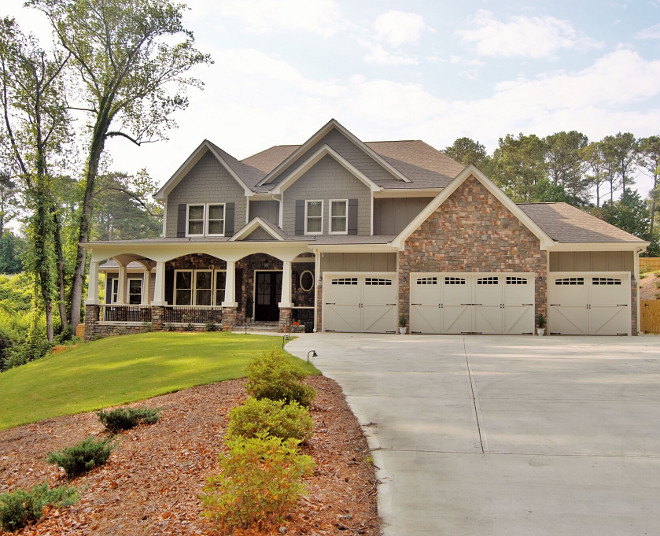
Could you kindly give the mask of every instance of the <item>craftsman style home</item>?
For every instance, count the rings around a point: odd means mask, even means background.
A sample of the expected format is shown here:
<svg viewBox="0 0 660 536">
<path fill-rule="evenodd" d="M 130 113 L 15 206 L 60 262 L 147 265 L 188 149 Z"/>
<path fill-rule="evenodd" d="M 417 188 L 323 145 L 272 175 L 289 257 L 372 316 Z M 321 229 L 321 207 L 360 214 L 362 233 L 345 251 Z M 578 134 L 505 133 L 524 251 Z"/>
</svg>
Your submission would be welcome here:
<svg viewBox="0 0 660 536">
<path fill-rule="evenodd" d="M 86 243 L 91 255 L 86 321 L 86 337 L 129 331 L 202 328 L 214 324 L 228 330 L 274 322 L 280 330 L 301 329 L 321 331 L 394 333 L 400 321 L 413 333 L 532 334 L 538 314 L 547 318 L 547 333 L 629 335 L 638 333 L 638 256 L 648 243 L 564 203 L 515 204 L 490 180 L 474 166 L 465 167 L 421 141 L 363 142 L 333 119 L 300 146 L 277 146 L 239 161 L 209 141 L 203 141 L 154 197 L 164 205 L 163 237 L 154 239 Z M 106 273 L 103 300 L 99 292 L 100 273 Z"/>
</svg>

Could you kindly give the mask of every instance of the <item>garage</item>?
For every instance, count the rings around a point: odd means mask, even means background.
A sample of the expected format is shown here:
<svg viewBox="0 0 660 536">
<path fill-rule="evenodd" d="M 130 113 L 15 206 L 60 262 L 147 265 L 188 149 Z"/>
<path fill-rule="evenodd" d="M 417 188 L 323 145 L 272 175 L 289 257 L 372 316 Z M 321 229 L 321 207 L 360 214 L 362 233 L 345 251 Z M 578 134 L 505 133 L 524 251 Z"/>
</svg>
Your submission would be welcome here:
<svg viewBox="0 0 660 536">
<path fill-rule="evenodd" d="M 631 285 L 629 272 L 562 272 L 564 273 L 550 273 L 548 282 L 549 302 L 548 327 L 551 334 L 580 335 L 629 335 L 631 328 Z"/>
<path fill-rule="evenodd" d="M 324 301 L 323 317 L 325 331 L 383 333 L 395 332 L 397 325 L 397 273 L 369 273 L 325 272 L 324 277 L 324 285 L 323 289 Z"/>
<path fill-rule="evenodd" d="M 444 334 L 477 333 L 492 334 L 527 334 L 534 332 L 534 274 L 530 273 L 411 273 L 410 326 L 412 333 Z"/>
</svg>

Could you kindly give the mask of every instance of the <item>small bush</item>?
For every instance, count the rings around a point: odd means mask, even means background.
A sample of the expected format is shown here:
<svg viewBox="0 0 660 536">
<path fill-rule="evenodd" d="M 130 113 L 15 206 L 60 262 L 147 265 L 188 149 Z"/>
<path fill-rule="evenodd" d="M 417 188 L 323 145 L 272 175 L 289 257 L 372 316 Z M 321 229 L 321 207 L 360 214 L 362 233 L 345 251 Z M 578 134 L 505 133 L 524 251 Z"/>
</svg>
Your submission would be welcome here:
<svg viewBox="0 0 660 536">
<path fill-rule="evenodd" d="M 205 331 L 208 332 L 213 332 L 217 331 L 217 325 L 213 322 L 209 322 L 205 324 Z"/>
<path fill-rule="evenodd" d="M 298 441 L 294 439 L 284 440 L 266 435 L 262 433 L 253 438 L 232 437 L 226 440 L 227 452 L 219 455 L 221 474 L 208 478 L 201 500 L 205 509 L 203 515 L 217 522 L 220 529 L 229 529 L 257 524 L 260 528 L 279 520 L 289 511 L 306 491 L 303 481 L 303 477 L 311 475 L 314 463 L 310 456 L 300 454 L 297 450 Z"/>
<path fill-rule="evenodd" d="M 275 401 L 268 399 L 257 399 L 249 397 L 243 405 L 233 408 L 229 413 L 230 421 L 227 433 L 232 436 L 254 437 L 261 433 L 285 439 L 293 438 L 303 442 L 311 437 L 314 424 L 308 410 L 294 401 L 287 405 L 282 401 Z"/>
<path fill-rule="evenodd" d="M 63 468 L 69 478 L 73 478 L 91 470 L 92 469 L 105 463 L 109 457 L 114 447 L 113 439 L 96 440 L 91 436 L 74 446 L 62 450 L 62 451 L 50 453 L 47 460 L 50 463 L 56 464 Z"/>
<path fill-rule="evenodd" d="M 108 431 L 114 434 L 122 430 L 126 430 L 134 427 L 141 423 L 148 424 L 152 424 L 156 422 L 160 419 L 161 408 L 118 408 L 107 412 L 101 411 L 96 412 L 99 419 Z"/>
<path fill-rule="evenodd" d="M 295 401 L 303 406 L 308 407 L 316 396 L 316 392 L 314 388 L 303 383 L 305 376 L 303 372 L 288 361 L 283 351 L 274 347 L 252 360 L 247 368 L 247 378 L 246 389 L 249 394 L 258 399 L 267 398 L 273 400 L 282 400 L 288 403 Z"/>
<path fill-rule="evenodd" d="M 47 483 L 35 485 L 32 489 L 28 490 L 19 489 L 14 492 L 0 494 L 0 527 L 6 531 L 13 532 L 41 518 L 44 507 L 50 505 L 57 507 L 69 506 L 75 503 L 79 497 L 75 488 L 59 487 L 50 489 Z"/>
</svg>

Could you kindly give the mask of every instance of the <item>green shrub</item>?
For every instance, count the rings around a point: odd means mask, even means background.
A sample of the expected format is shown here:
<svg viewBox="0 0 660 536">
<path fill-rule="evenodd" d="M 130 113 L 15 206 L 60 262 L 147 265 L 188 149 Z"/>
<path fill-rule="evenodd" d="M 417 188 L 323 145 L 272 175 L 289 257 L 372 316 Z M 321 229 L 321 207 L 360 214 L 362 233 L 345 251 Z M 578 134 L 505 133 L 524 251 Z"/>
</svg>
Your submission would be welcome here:
<svg viewBox="0 0 660 536">
<path fill-rule="evenodd" d="M 312 436 L 314 424 L 308 410 L 294 401 L 287 405 L 282 401 L 275 401 L 265 398 L 261 400 L 249 397 L 243 405 L 233 408 L 229 413 L 230 421 L 227 433 L 231 436 L 256 437 L 260 432 L 283 439 L 293 438 L 304 442 Z"/>
<path fill-rule="evenodd" d="M 220 528 L 246 527 L 253 524 L 261 526 L 280 520 L 295 504 L 306 491 L 303 481 L 303 477 L 311 475 L 314 463 L 310 456 L 300 454 L 297 450 L 298 441 L 294 439 L 283 440 L 262 433 L 253 438 L 232 437 L 226 440 L 227 452 L 219 455 L 221 473 L 208 478 L 204 493 L 201 498 L 204 508 L 203 515 L 217 522 Z"/>
<path fill-rule="evenodd" d="M 101 422 L 109 432 L 116 433 L 122 430 L 126 430 L 134 427 L 141 423 L 148 424 L 152 424 L 156 422 L 160 419 L 161 408 L 118 408 L 107 412 L 99 411 L 96 414 Z"/>
<path fill-rule="evenodd" d="M 111 438 L 103 440 L 96 440 L 91 436 L 74 446 L 62 450 L 62 451 L 50 453 L 47 460 L 50 463 L 56 464 L 63 468 L 69 478 L 73 478 L 105 463 L 109 457 L 114 447 L 114 444 Z"/>
<path fill-rule="evenodd" d="M 13 532 L 32 522 L 40 519 L 45 506 L 50 505 L 57 507 L 69 506 L 75 503 L 79 497 L 76 489 L 62 486 L 50 489 L 47 483 L 35 485 L 32 489 L 28 490 L 19 489 L 14 492 L 0 494 L 0 527 L 6 531 Z"/>
<path fill-rule="evenodd" d="M 252 360 L 247 367 L 247 378 L 246 389 L 249 394 L 258 399 L 267 398 L 273 400 L 282 400 L 288 403 L 295 401 L 303 406 L 308 407 L 316 396 L 315 388 L 302 383 L 306 375 L 289 361 L 283 351 L 275 347 Z"/>
<path fill-rule="evenodd" d="M 208 332 L 213 332 L 217 331 L 217 325 L 213 322 L 209 322 L 205 324 L 205 331 Z"/>
</svg>

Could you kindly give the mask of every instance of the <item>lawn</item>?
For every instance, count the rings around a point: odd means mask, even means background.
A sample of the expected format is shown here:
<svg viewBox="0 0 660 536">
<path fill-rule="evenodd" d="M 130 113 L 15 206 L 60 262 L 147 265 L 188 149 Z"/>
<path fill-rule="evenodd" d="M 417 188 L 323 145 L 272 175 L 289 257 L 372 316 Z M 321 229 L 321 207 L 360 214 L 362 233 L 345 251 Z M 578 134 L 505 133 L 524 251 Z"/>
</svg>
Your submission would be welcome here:
<svg viewBox="0 0 660 536">
<path fill-rule="evenodd" d="M 0 375 L 0 429 L 41 420 L 46 418 L 83 412 L 136 401 L 194 386 L 242 377 L 247 363 L 255 356 L 275 345 L 280 347 L 282 340 L 278 337 L 209 332 L 211 333 L 152 333 L 108 338 L 88 343 L 5 372 Z M 300 359 L 290 356 L 309 374 L 319 374 L 318 370 Z"/>
</svg>

